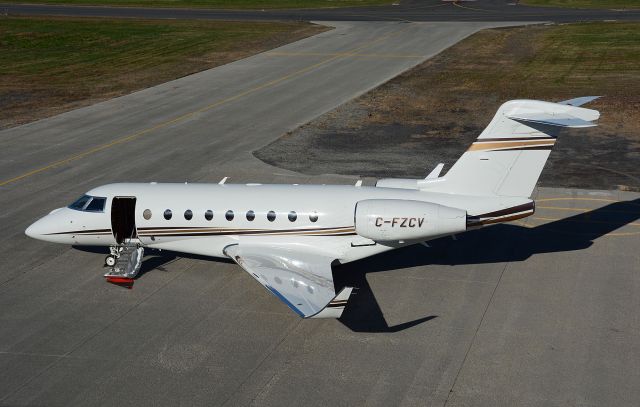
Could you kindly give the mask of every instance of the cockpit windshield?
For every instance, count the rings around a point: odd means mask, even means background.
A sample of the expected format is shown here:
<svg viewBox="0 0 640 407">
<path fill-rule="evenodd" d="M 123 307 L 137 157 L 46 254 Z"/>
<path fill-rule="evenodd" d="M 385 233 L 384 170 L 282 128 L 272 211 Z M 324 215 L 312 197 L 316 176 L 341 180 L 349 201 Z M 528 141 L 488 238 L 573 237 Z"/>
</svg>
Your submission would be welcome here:
<svg viewBox="0 0 640 407">
<path fill-rule="evenodd" d="M 81 211 L 90 212 L 103 212 L 105 207 L 106 201 L 106 197 L 95 197 L 87 195 L 84 195 L 67 207 L 68 208 Z"/>
</svg>

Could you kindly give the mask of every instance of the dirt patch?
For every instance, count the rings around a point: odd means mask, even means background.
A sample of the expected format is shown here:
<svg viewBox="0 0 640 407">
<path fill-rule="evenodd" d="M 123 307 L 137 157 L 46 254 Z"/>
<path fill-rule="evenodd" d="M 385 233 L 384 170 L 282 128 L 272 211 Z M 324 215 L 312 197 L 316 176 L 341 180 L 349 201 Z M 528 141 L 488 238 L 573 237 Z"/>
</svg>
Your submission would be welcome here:
<svg viewBox="0 0 640 407">
<path fill-rule="evenodd" d="M 605 95 L 589 106 L 601 111 L 600 126 L 592 129 L 574 130 L 561 136 L 541 177 L 540 185 L 600 189 L 618 188 L 640 190 L 640 41 L 640 23 L 599 23 L 556 26 L 541 26 L 486 30 L 476 34 L 408 72 L 305 125 L 256 152 L 257 157 L 273 165 L 308 174 L 334 173 L 378 177 L 423 177 L 438 163 L 443 161 L 448 169 L 489 122 L 502 102 L 510 99 L 526 98 L 556 101 L 587 95 Z"/>
</svg>

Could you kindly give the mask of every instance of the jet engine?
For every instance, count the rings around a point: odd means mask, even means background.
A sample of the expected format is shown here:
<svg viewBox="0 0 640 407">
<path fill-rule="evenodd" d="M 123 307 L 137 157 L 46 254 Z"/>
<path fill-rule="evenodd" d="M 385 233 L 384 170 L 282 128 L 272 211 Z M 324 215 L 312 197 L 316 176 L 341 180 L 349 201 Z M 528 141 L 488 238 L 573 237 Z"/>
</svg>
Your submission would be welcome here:
<svg viewBox="0 0 640 407">
<path fill-rule="evenodd" d="M 357 202 L 355 210 L 355 227 L 357 235 L 376 241 L 391 241 L 424 240 L 446 235 L 462 232 L 466 230 L 466 211 L 433 203 L 409 200 L 387 199 L 372 199 Z"/>
</svg>

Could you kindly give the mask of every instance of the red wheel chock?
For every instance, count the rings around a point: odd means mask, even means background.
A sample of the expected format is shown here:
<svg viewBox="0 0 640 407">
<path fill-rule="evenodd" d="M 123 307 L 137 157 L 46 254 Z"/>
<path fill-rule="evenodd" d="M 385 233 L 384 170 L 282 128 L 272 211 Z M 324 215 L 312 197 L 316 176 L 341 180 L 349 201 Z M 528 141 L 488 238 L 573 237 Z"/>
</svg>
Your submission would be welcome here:
<svg viewBox="0 0 640 407">
<path fill-rule="evenodd" d="M 127 288 L 127 289 L 131 289 L 134 283 L 134 279 L 132 278 L 113 276 L 107 276 L 106 279 L 107 282 L 110 283 Z"/>
</svg>

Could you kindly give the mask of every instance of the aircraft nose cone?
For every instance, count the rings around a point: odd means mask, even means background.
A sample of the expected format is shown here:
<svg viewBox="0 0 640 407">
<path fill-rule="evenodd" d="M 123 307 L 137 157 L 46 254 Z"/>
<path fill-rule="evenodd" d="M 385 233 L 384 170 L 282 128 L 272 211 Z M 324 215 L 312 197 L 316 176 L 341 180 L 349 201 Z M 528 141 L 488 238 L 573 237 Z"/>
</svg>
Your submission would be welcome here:
<svg viewBox="0 0 640 407">
<path fill-rule="evenodd" d="M 58 243 L 73 244 L 74 240 L 72 233 L 68 233 L 69 227 L 73 222 L 73 217 L 64 208 L 55 210 L 32 224 L 25 230 L 25 234 L 30 237 L 42 241 Z"/>
<path fill-rule="evenodd" d="M 32 224 L 25 230 L 25 234 L 29 237 L 36 239 L 41 239 L 43 234 L 46 233 L 43 226 L 43 219 L 40 219 Z"/>
</svg>

